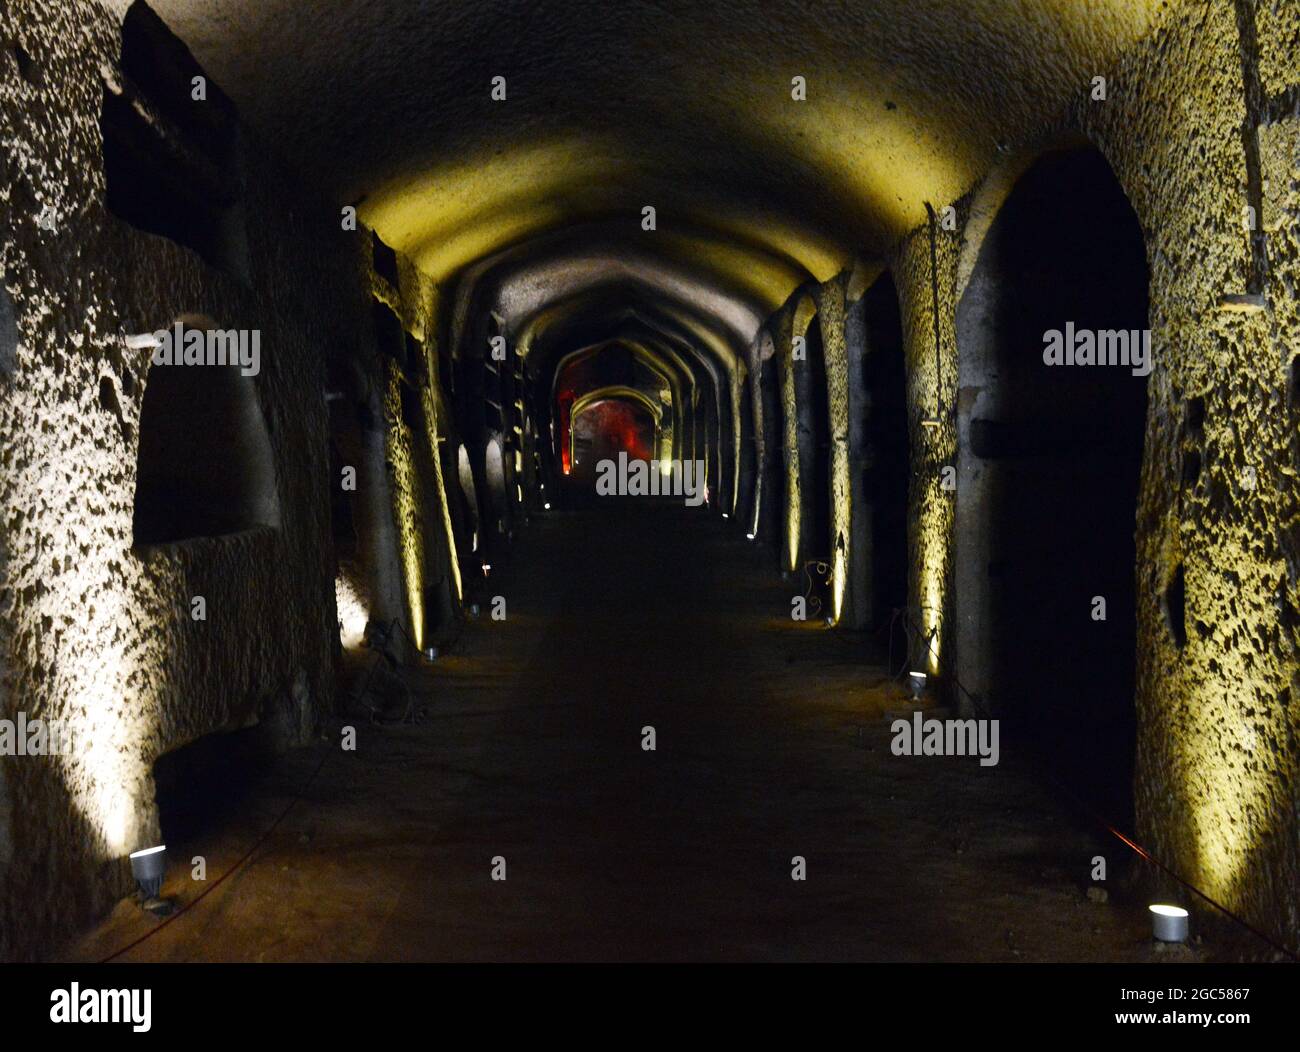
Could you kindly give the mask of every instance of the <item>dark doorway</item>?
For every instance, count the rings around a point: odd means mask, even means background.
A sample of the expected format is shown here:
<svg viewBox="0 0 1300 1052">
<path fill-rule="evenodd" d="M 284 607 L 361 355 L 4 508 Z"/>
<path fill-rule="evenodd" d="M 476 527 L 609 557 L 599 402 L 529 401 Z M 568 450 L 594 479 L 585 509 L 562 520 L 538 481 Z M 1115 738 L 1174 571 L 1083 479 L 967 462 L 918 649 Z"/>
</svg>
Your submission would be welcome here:
<svg viewBox="0 0 1300 1052">
<path fill-rule="evenodd" d="M 798 421 L 802 519 L 803 559 L 829 559 L 832 549 L 830 503 L 830 428 L 825 356 L 819 316 L 813 315 L 805 334 L 805 360 L 793 362 Z"/>
<path fill-rule="evenodd" d="M 211 537 L 280 523 L 273 453 L 254 380 L 235 366 L 160 364 L 149 369 L 141 412 L 133 525 L 135 544 L 171 543 L 199 537 Z"/>
<path fill-rule="evenodd" d="M 1018 737 L 1105 813 L 1127 824 L 1132 816 L 1135 648 L 1135 510 L 1146 414 L 1146 381 L 1130 364 L 1141 347 L 1148 322 L 1148 279 L 1143 237 L 1136 216 L 1104 158 L 1093 149 L 1049 152 L 1020 178 L 989 231 L 959 310 L 962 464 L 958 488 L 959 624 L 980 626 L 961 637 L 961 668 L 993 713 L 1004 718 L 1003 739 L 1010 746 Z M 1131 342 L 1125 361 L 1109 364 L 1050 364 L 1044 357 L 1055 333 L 1072 333 L 1083 353 L 1089 332 L 1117 359 L 1121 338 Z"/>
<path fill-rule="evenodd" d="M 862 487 L 869 510 L 870 546 L 870 625 L 879 631 L 888 624 L 895 610 L 906 608 L 908 583 L 907 519 L 910 461 L 905 365 L 901 319 L 897 290 L 891 275 L 885 272 L 862 297 L 865 356 L 863 364 L 863 383 L 866 395 L 865 444 Z M 891 654 L 891 667 L 900 668 L 907 659 L 906 634 L 895 632 L 896 653 Z"/>
</svg>

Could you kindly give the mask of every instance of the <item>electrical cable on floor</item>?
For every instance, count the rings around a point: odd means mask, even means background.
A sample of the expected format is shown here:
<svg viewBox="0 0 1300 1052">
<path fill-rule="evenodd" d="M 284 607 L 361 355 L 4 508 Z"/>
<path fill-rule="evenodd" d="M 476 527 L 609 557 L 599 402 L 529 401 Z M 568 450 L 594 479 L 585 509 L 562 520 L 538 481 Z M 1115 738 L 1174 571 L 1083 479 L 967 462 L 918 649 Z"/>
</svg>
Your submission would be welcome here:
<svg viewBox="0 0 1300 1052">
<path fill-rule="evenodd" d="M 922 638 L 919 633 L 914 634 L 912 630 L 913 623 L 906 608 L 894 608 L 887 623 L 875 631 L 877 635 L 888 629 L 888 648 L 886 652 L 886 670 L 889 680 L 900 681 L 917 663 L 921 655 L 917 653 L 916 645 L 918 640 Z M 893 644 L 896 626 L 901 619 L 905 642 L 905 653 L 899 670 L 895 673 L 892 669 Z M 920 611 L 936 609 L 928 606 L 921 606 Z"/>
<path fill-rule="evenodd" d="M 829 586 L 831 582 L 830 577 L 830 563 L 828 559 L 814 558 L 804 562 L 803 570 L 808 582 L 806 589 L 803 596 L 806 602 L 815 606 L 812 612 L 814 617 L 821 613 L 822 601 L 820 597 L 812 594 L 815 587 L 815 581 L 808 568 L 813 567 L 825 586 Z"/>
<path fill-rule="evenodd" d="M 1035 754 L 1034 759 L 1040 775 L 1048 781 L 1078 809 L 1091 818 L 1145 861 L 1155 866 L 1169 877 L 1276 950 L 1300 963 L 1300 954 L 1278 942 L 1189 882 L 1160 860 L 1150 851 L 1122 832 L 1111 822 L 1082 800 L 1046 768 L 1044 758 Z M 987 709 L 983 702 L 968 690 L 954 674 L 948 677 L 966 698 L 976 713 L 986 713 Z M 899 609 L 894 614 L 901 613 L 920 635 L 921 630 L 912 618 L 910 611 Z M 922 636 L 927 642 L 936 667 L 938 667 L 938 655 L 931 638 Z"/>
<path fill-rule="evenodd" d="M 332 753 L 328 748 L 308 780 L 266 831 L 262 834 L 248 851 L 220 876 L 191 901 L 182 906 L 144 934 L 106 957 L 99 959 L 98 964 L 108 964 L 152 937 L 189 911 L 245 864 L 266 842 L 292 810 L 303 798 L 314 782 Z"/>
<path fill-rule="evenodd" d="M 191 901 L 182 906 L 144 934 L 99 961 L 100 965 L 110 963 L 149 939 L 188 912 L 249 861 L 266 842 L 296 805 L 303 800 L 307 792 L 315 782 L 326 762 L 333 753 L 328 748 L 314 770 L 302 787 L 271 825 L 259 837 L 248 851 Z M 388 632 L 395 626 L 399 628 L 408 641 L 415 645 L 399 619 L 395 618 L 388 625 Z M 372 665 L 364 687 L 367 689 L 376 664 L 386 656 L 381 652 L 376 655 L 376 662 Z"/>
</svg>

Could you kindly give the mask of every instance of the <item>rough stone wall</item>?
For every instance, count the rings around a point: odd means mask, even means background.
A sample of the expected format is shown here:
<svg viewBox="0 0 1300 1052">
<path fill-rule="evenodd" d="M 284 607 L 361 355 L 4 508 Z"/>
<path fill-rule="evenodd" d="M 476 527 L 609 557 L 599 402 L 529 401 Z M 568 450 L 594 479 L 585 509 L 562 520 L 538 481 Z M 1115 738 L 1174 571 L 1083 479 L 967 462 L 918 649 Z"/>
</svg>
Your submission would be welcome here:
<svg viewBox="0 0 1300 1052">
<path fill-rule="evenodd" d="M 764 342 L 769 339 L 765 331 L 760 331 L 751 349 L 750 360 L 752 364 L 748 371 L 746 382 L 748 386 L 751 408 L 749 425 L 751 429 L 753 448 L 753 474 L 751 490 L 747 497 L 750 502 L 746 514 L 745 520 L 748 532 L 756 537 L 759 535 L 763 501 L 767 498 L 764 492 L 767 459 L 770 454 L 767 444 L 761 377 L 763 366 L 762 355 Z"/>
<path fill-rule="evenodd" d="M 402 253 L 396 253 L 397 286 L 376 271 L 371 260 L 365 266 L 365 284 L 372 298 L 386 305 L 400 321 L 404 334 L 419 340 L 423 353 L 420 371 L 408 379 L 421 382 L 417 394 L 423 426 L 418 432 L 406 422 L 402 409 L 402 368 L 390 358 L 363 345 L 355 356 L 378 383 L 383 462 L 383 474 L 357 480 L 359 487 L 378 485 L 387 528 L 382 550 L 368 553 L 369 580 L 357 582 L 356 590 L 373 594 L 383 589 L 383 580 L 394 569 L 393 597 L 366 610 L 374 620 L 396 617 L 419 649 L 434 641 L 425 638 L 427 622 L 440 630 L 462 597 L 462 583 L 438 439 L 454 440 L 437 364 L 441 297 L 435 284 Z M 430 585 L 445 593 L 438 610 L 426 611 Z M 370 244 L 374 233 L 360 226 L 358 240 L 363 247 Z"/>
<path fill-rule="evenodd" d="M 952 543 L 955 505 L 952 492 L 943 489 L 943 468 L 956 465 L 956 384 L 955 283 L 959 253 L 957 239 L 936 228 L 933 265 L 929 226 L 914 231 L 901 245 L 891 268 L 898 291 L 907 369 L 909 445 L 912 452 L 912 475 L 909 490 L 909 615 L 922 637 L 913 645 L 912 662 L 924 661 L 926 667 L 915 669 L 940 678 L 941 690 L 953 695 L 953 684 L 944 680 L 952 666 L 954 547 Z M 937 361 L 935 335 L 937 325 L 939 340 Z M 936 421 L 935 426 L 925 426 L 925 420 Z"/>
<path fill-rule="evenodd" d="M 798 409 L 796 404 L 792 354 L 792 342 L 794 334 L 794 306 L 792 301 L 773 317 L 770 324 L 779 365 L 784 439 L 784 466 L 785 478 L 782 526 L 785 540 L 783 546 L 782 567 L 786 572 L 797 570 L 800 555 L 801 511 L 803 500 L 800 473 L 798 434 Z"/>
<path fill-rule="evenodd" d="M 870 626 L 871 600 L 874 589 L 870 559 L 873 542 L 870 505 L 866 487 L 867 459 L 867 423 L 871 408 L 866 386 L 865 373 L 867 356 L 873 351 L 867 344 L 865 311 L 861 289 L 851 284 L 846 290 L 844 337 L 846 348 L 848 506 L 849 528 L 843 620 L 844 626 L 860 630 Z"/>
<path fill-rule="evenodd" d="M 1300 2 L 1255 4 L 1257 49 L 1245 66 L 1257 65 L 1265 112 L 1248 112 L 1235 4 L 1225 2 L 1177 4 L 1160 28 L 1107 75 L 1108 98 L 1094 102 L 1085 84 L 1067 113 L 1009 152 L 1019 156 L 986 178 L 999 186 L 994 205 L 1041 148 L 1080 132 L 1106 155 L 1138 215 L 1147 245 L 1155 368 L 1150 378 L 1145 458 L 1135 525 L 1138 545 L 1137 834 L 1166 864 L 1259 927 L 1294 943 L 1300 927 L 1295 888 L 1300 885 L 1299 677 L 1300 561 L 1295 354 L 1300 345 L 1297 314 L 1300 135 L 1295 114 Z M 922 625 L 936 631 L 939 672 L 951 658 L 954 526 L 952 498 L 939 489 L 941 468 L 956 456 L 953 404 L 956 363 L 953 323 L 960 256 L 967 274 L 989 217 L 971 218 L 969 198 L 956 203 L 966 244 L 940 230 L 937 238 L 940 350 L 939 427 L 920 428 L 919 420 L 935 413 L 935 353 L 928 227 L 905 238 L 892 265 L 902 301 L 912 411 L 911 604 Z M 1253 199 L 1242 127 L 1259 125 L 1259 210 L 1269 254 L 1264 309 L 1250 310 L 1221 300 L 1249 293 L 1252 263 L 1242 211 Z M 1169 589 L 1180 568 L 1186 585 L 1182 625 Z M 1200 475 L 1183 469 L 1193 452 L 1201 456 Z"/>
<path fill-rule="evenodd" d="M 824 349 L 830 436 L 830 522 L 832 536 L 822 542 L 831 553 L 831 574 L 832 616 L 837 622 L 841 616 L 848 578 L 852 535 L 848 440 L 849 424 L 848 353 L 845 328 L 845 289 L 850 275 L 846 272 L 838 277 L 817 287 L 814 294 Z"/>
<path fill-rule="evenodd" d="M 1300 717 L 1293 692 L 1298 638 L 1295 417 L 1289 398 L 1289 360 L 1300 340 L 1295 308 L 1298 169 L 1295 117 L 1259 131 L 1265 231 L 1270 261 L 1265 310 L 1223 309 L 1222 297 L 1249 293 L 1252 264 L 1242 213 L 1252 198 L 1242 126 L 1254 128 L 1262 115 L 1248 110 L 1236 10 L 1226 4 L 1188 4 L 1115 72 L 1109 103 L 1076 106 L 1076 122 L 1106 154 L 1144 226 L 1151 272 L 1151 322 L 1156 368 L 1151 377 L 1146 449 L 1138 511 L 1138 748 L 1136 781 L 1138 834 L 1167 864 L 1228 907 L 1275 935 L 1293 942 L 1300 931 L 1300 861 L 1297 733 Z M 1295 48 L 1300 3 L 1254 4 L 1266 95 L 1300 84 Z M 1181 622 L 1170 588 L 1180 570 L 1186 587 Z M 1200 455 L 1200 473 L 1184 470 L 1191 455 Z"/>
<path fill-rule="evenodd" d="M 136 230 L 107 213 L 99 120 L 103 80 L 118 78 L 119 24 L 89 0 L 0 7 L 0 38 L 30 55 L 29 80 L 8 47 L 0 55 L 0 200 L 3 204 L 2 270 L 19 338 L 13 366 L 0 376 L 0 709 L 71 723 L 79 748 L 70 756 L 0 759 L 13 846 L 0 873 L 0 958 L 26 958 L 102 910 L 129 888 L 125 855 L 159 837 L 151 768 L 158 756 L 209 732 L 239 727 L 293 704 L 303 727 L 332 702 L 331 643 L 335 628 L 322 353 L 332 342 L 365 348 L 371 339 L 360 251 L 340 227 L 337 208 L 290 191 L 293 181 L 256 142 L 247 142 L 245 203 L 252 274 L 248 285 L 209 267 L 180 244 Z M 132 547 L 132 518 L 141 404 L 148 382 L 148 349 L 128 350 L 123 336 L 166 328 L 180 315 L 206 315 L 221 327 L 261 329 L 261 371 L 255 381 L 274 456 L 281 526 L 139 550 Z M 205 596 L 208 620 L 192 621 L 189 601 Z M 43 230 L 36 221 L 47 204 L 55 213 L 54 230 Z"/>
</svg>

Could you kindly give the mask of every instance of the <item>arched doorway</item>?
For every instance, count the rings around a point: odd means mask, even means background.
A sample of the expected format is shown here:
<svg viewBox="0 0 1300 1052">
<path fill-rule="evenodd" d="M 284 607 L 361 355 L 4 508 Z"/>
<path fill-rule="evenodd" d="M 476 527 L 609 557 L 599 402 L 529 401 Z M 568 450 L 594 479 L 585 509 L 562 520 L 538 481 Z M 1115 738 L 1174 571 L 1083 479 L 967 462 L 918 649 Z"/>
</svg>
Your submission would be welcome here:
<svg viewBox="0 0 1300 1052">
<path fill-rule="evenodd" d="M 907 519 L 910 473 L 910 455 L 904 346 L 898 294 L 891 273 L 885 272 L 847 309 L 845 329 L 849 349 L 850 447 L 850 480 L 854 512 L 847 617 L 851 625 L 881 631 L 896 610 L 906 608 L 908 573 Z M 894 632 L 890 668 L 899 668 L 908 660 L 904 633 Z"/>
<path fill-rule="evenodd" d="M 620 452 L 626 453 L 628 460 L 656 460 L 656 426 L 652 413 L 638 401 L 610 396 L 585 404 L 573 418 L 574 447 L 583 451 L 578 458 L 578 470 L 581 475 L 594 475 L 597 465 L 603 460 L 616 460 Z"/>
<path fill-rule="evenodd" d="M 958 677 L 1003 723 L 1003 741 L 1026 743 L 1095 804 L 1125 823 L 1131 818 L 1136 634 L 1134 532 L 1146 413 L 1148 278 L 1142 231 L 1132 208 L 1103 156 L 1091 147 L 1047 152 L 1020 177 L 989 229 L 958 309 L 960 454 L 957 487 L 957 619 Z"/>
</svg>

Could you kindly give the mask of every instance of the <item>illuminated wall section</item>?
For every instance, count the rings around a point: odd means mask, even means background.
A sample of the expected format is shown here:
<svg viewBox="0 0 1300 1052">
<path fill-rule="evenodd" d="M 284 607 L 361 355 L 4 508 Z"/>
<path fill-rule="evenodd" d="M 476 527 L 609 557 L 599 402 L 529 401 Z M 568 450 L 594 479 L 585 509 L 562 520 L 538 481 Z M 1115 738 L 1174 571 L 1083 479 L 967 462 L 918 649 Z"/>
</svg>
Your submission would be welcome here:
<svg viewBox="0 0 1300 1052">
<path fill-rule="evenodd" d="M 1188 5 L 1114 72 L 1110 92 L 1123 106 L 1075 104 L 1075 120 L 1106 154 L 1137 212 L 1147 240 L 1155 369 L 1150 379 L 1146 450 L 1137 517 L 1138 571 L 1138 727 L 1136 789 L 1139 837 L 1168 865 L 1259 927 L 1295 945 L 1300 935 L 1300 758 L 1300 677 L 1300 543 L 1297 475 L 1300 324 L 1295 295 L 1300 276 L 1300 125 L 1292 101 L 1299 86 L 1300 3 L 1250 5 L 1258 47 L 1242 45 L 1234 4 Z M 1247 205 L 1255 208 L 1268 257 L 1260 282 L 1244 220 Z M 1260 187 L 1252 192 L 1242 126 L 1257 129 Z M 1232 309 L 1223 298 L 1255 293 L 1257 306 Z M 1258 76 L 1260 104 L 1248 107 L 1246 77 Z M 1199 473 L 1186 470 L 1191 457 L 1199 458 Z"/>
<path fill-rule="evenodd" d="M 1098 103 L 1081 89 L 1064 124 L 1044 130 L 1043 146 L 1061 142 L 1073 128 L 1103 151 L 1138 215 L 1147 245 L 1153 354 L 1143 469 L 1136 518 L 1138 600 L 1136 811 L 1138 840 L 1184 878 L 1283 942 L 1300 938 L 1300 723 L 1300 547 L 1297 461 L 1300 456 L 1300 315 L 1293 290 L 1300 285 L 1300 128 L 1292 101 L 1300 83 L 1293 56 L 1300 37 L 1300 4 L 1255 7 L 1257 46 L 1244 65 L 1259 76 L 1261 104 L 1249 110 L 1234 5 L 1187 5 L 1107 75 L 1110 102 Z M 954 301 L 958 269 L 967 274 L 992 213 L 970 216 L 962 200 L 957 233 L 936 229 L 932 274 L 929 224 L 907 236 L 892 264 L 900 292 L 907 359 L 913 465 L 909 518 L 910 608 L 934 647 L 926 672 L 952 675 L 953 501 L 941 487 L 941 471 L 956 458 Z M 1246 206 L 1254 207 L 1267 249 L 1267 267 L 1257 268 L 1243 220 Z M 1251 191 L 1241 128 L 1257 128 L 1260 189 Z M 1005 167 L 975 188 L 976 203 L 1003 198 L 1009 185 Z"/>
<path fill-rule="evenodd" d="M 432 532 L 441 570 L 450 575 L 455 603 L 463 599 L 463 583 L 441 453 L 442 445 L 453 440 L 451 414 L 446 411 L 446 393 L 441 388 L 437 339 L 439 311 L 444 308 L 442 297 L 430 279 L 418 271 L 408 259 L 399 255 L 399 263 L 404 272 L 403 287 L 415 290 L 405 297 L 407 313 L 413 317 L 413 331 L 420 333 L 424 356 L 423 365 L 425 382 L 420 392 L 426 434 L 422 436 L 431 470 L 427 483 L 434 492 L 425 498 L 432 499 L 436 507 L 437 524 Z"/>
<path fill-rule="evenodd" d="M 345 649 L 354 650 L 361 647 L 364 641 L 364 631 L 369 618 L 368 609 L 354 582 L 345 574 L 341 573 L 335 579 L 335 599 L 340 627 L 341 644 Z"/>
<path fill-rule="evenodd" d="M 385 447 L 402 570 L 406 618 L 404 626 L 419 649 L 424 647 L 424 570 L 426 554 L 424 541 L 423 494 L 413 444 L 418 438 L 403 424 L 400 401 L 400 373 L 389 363 L 385 363 L 388 385 L 384 401 L 386 422 Z"/>
<path fill-rule="evenodd" d="M 444 425 L 440 411 L 441 399 L 437 386 L 439 382 L 436 368 L 430 367 L 430 386 L 423 391 L 424 404 L 427 433 L 425 437 L 430 449 L 434 473 L 434 484 L 441 529 L 446 547 L 446 557 L 455 592 L 455 597 L 458 602 L 463 599 L 463 584 L 440 453 L 440 443 L 449 437 L 441 432 Z"/>
<path fill-rule="evenodd" d="M 729 403 L 728 411 L 732 420 L 731 439 L 731 469 L 730 494 L 726 504 L 731 514 L 735 515 L 739 504 L 742 445 L 743 441 L 742 397 L 741 387 L 744 382 L 744 367 L 740 363 L 730 362 L 727 371 L 727 395 Z"/>
<path fill-rule="evenodd" d="M 832 536 L 829 540 L 831 555 L 831 616 L 836 623 L 840 620 L 847 582 L 852 533 L 851 518 L 853 511 L 850 491 L 848 434 L 849 420 L 848 366 L 845 327 L 845 285 L 848 279 L 847 274 L 818 287 L 815 292 L 818 311 L 816 317 L 821 328 L 824 350 L 831 443 L 830 450 L 830 519 Z"/>
<path fill-rule="evenodd" d="M 800 475 L 797 410 L 792 355 L 792 346 L 794 319 L 792 307 L 786 307 L 773 320 L 773 338 L 779 362 L 784 443 L 785 506 L 782 518 L 785 535 L 784 556 L 784 568 L 788 573 L 798 569 L 800 553 L 802 490 Z"/>
<path fill-rule="evenodd" d="M 5 719 L 18 713 L 63 722 L 73 730 L 73 753 L 58 757 L 5 757 L 0 765 L 11 810 L 12 851 L 0 865 L 0 959 L 26 960 L 100 914 L 131 889 L 127 852 L 152 845 L 160 834 L 152 768 L 158 757 L 216 731 L 287 721 L 309 738 L 320 713 L 333 707 L 332 643 L 336 633 L 326 480 L 329 470 L 321 351 L 335 340 L 360 346 L 368 337 L 356 238 L 336 225 L 295 222 L 288 216 L 337 210 L 307 194 L 285 195 L 291 178 L 250 148 L 243 193 L 250 256 L 278 261 L 243 283 L 216 271 L 182 244 L 137 229 L 108 211 L 100 119 L 105 77 L 116 80 L 121 44 L 118 21 L 93 4 L 48 3 L 0 8 L 4 40 L 21 40 L 43 73 L 38 80 L 0 76 L 0 199 L 8 203 L 0 259 L 19 339 L 12 360 L 0 368 L 0 701 Z M 150 384 L 149 350 L 129 348 L 125 339 L 201 313 L 231 328 L 260 330 L 261 368 L 254 382 L 267 427 L 280 513 L 280 525 L 137 548 L 132 529 L 143 397 Z M 52 230 L 39 228 L 35 219 L 45 203 L 58 215 Z M 204 597 L 207 620 L 194 620 L 192 599 Z M 310 261 L 304 272 L 280 261 Z"/>
<path fill-rule="evenodd" d="M 925 658 L 927 675 L 941 677 L 952 672 L 947 646 L 952 605 L 954 503 L 952 494 L 942 489 L 943 468 L 956 463 L 955 403 L 957 374 L 953 284 L 959 251 L 956 235 L 937 233 L 935 247 L 938 264 L 932 279 L 930 232 L 927 224 L 905 239 L 893 268 L 899 290 L 907 375 L 912 476 L 909 498 L 909 613 L 925 638 L 916 644 L 913 659 Z M 935 283 L 938 290 L 938 317 L 935 313 Z M 927 426 L 923 421 L 937 419 L 939 426 Z M 940 339 L 936 361 L 936 325 Z"/>
<path fill-rule="evenodd" d="M 751 539 L 758 537 L 762 518 L 762 505 L 765 498 L 763 481 L 765 464 L 768 451 L 766 447 L 764 413 L 761 379 L 763 341 L 770 342 L 770 336 L 764 331 L 757 340 L 752 351 L 753 368 L 749 371 L 747 379 L 750 390 L 754 447 L 754 473 L 751 516 L 748 526 L 748 533 Z"/>
</svg>

